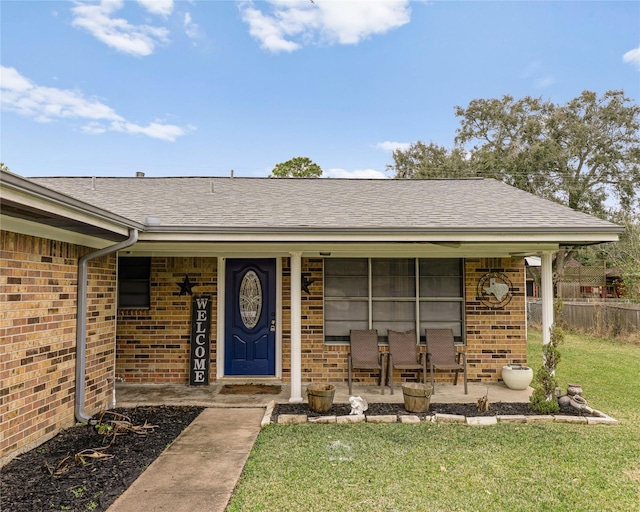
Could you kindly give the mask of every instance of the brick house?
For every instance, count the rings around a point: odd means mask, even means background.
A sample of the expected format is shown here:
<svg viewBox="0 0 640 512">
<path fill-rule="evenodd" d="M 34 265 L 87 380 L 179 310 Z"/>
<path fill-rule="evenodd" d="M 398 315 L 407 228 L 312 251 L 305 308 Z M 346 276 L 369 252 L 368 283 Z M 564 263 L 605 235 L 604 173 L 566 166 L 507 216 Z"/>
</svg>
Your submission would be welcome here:
<svg viewBox="0 0 640 512">
<path fill-rule="evenodd" d="M 346 381 L 350 329 L 377 328 L 383 352 L 388 328 L 399 331 L 415 329 L 422 345 L 426 327 L 451 327 L 461 350 L 466 352 L 470 382 L 496 382 L 505 363 L 526 362 L 525 256 L 542 255 L 545 338 L 552 321 L 551 259 L 558 246 L 616 241 L 620 227 L 488 179 L 440 180 L 366 180 L 191 177 L 171 178 L 25 178 L 3 170 L 1 184 L 0 335 L 2 342 L 0 365 L 0 458 L 26 450 L 77 420 L 82 421 L 114 401 L 115 382 L 204 384 L 230 378 L 269 378 L 291 384 L 291 401 L 301 401 L 303 383 Z M 373 383 L 374 375 L 356 371 L 356 380 Z M 444 383 L 454 377 L 439 371 L 437 379 Z M 396 383 L 413 377 L 404 373 L 393 376 Z"/>
</svg>

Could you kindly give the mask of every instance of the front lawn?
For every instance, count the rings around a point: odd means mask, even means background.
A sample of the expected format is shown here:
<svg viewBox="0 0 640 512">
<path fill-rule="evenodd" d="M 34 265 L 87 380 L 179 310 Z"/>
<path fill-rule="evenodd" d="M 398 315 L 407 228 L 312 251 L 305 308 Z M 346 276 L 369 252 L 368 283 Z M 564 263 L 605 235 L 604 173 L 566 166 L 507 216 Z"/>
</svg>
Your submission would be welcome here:
<svg viewBox="0 0 640 512">
<path fill-rule="evenodd" d="M 562 358 L 556 374 L 563 388 L 569 381 L 581 384 L 589 405 L 616 417 L 621 423 L 616 426 L 595 426 L 564 424 L 501 424 L 485 427 L 423 423 L 415 425 L 395 424 L 270 425 L 261 432 L 228 509 L 232 511 L 289 510 L 313 511 L 504 510 L 514 511 L 637 510 L 640 500 L 640 346 L 569 334 L 565 344 L 560 347 Z M 541 361 L 541 333 L 532 331 L 529 338 L 529 362 L 536 368 Z"/>
</svg>

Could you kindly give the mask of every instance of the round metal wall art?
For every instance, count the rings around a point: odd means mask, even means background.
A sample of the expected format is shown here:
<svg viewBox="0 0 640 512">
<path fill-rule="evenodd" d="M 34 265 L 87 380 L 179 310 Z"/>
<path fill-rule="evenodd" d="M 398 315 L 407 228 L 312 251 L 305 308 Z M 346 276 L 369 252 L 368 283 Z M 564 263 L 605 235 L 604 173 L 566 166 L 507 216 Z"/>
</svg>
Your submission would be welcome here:
<svg viewBox="0 0 640 512">
<path fill-rule="evenodd" d="M 253 270 L 249 270 L 244 276 L 240 285 L 239 296 L 239 305 L 241 318 L 246 328 L 253 329 L 259 321 L 262 308 L 262 289 L 259 278 Z"/>
<path fill-rule="evenodd" d="M 512 284 L 508 277 L 503 273 L 499 272 L 488 272 L 479 279 L 477 290 L 478 296 L 482 304 L 493 309 L 497 309 L 504 308 L 511 300 L 513 296 L 512 289 Z"/>
</svg>

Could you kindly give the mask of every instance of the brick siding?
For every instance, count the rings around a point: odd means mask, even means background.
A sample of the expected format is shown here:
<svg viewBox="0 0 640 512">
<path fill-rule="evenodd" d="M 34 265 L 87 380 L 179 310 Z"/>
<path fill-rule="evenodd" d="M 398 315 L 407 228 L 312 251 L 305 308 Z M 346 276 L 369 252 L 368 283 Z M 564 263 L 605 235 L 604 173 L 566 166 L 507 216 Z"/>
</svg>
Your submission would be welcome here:
<svg viewBox="0 0 640 512">
<path fill-rule="evenodd" d="M 465 265 L 465 282 L 466 346 L 459 348 L 467 354 L 468 378 L 470 382 L 496 382 L 501 379 L 500 374 L 501 368 L 508 363 L 526 363 L 526 337 L 525 278 L 524 263 L 522 259 L 467 259 Z M 347 359 L 349 347 L 345 345 L 325 345 L 323 329 L 323 259 L 302 258 L 302 275 L 316 281 L 309 286 L 310 294 L 302 293 L 302 382 L 346 382 L 348 374 Z M 512 300 L 502 309 L 494 309 L 481 303 L 477 290 L 478 282 L 487 272 L 499 272 L 508 277 L 512 285 Z M 289 258 L 284 258 L 283 266 L 283 380 L 290 381 L 289 325 L 290 321 L 290 277 Z M 354 369 L 354 381 L 372 383 L 377 382 L 378 373 Z M 394 370 L 394 382 L 417 381 L 418 372 L 403 370 Z M 436 382 L 453 382 L 454 373 L 437 371 L 435 376 Z M 388 348 L 384 345 L 380 350 L 386 353 Z"/>
<path fill-rule="evenodd" d="M 153 257 L 151 261 L 151 307 L 147 309 L 119 309 L 118 314 L 116 367 L 116 377 L 130 383 L 188 383 L 190 339 L 191 333 L 191 306 L 192 296 L 187 294 L 181 295 L 178 283 L 182 283 L 187 274 L 193 286 L 193 295 L 212 295 L 211 355 L 210 380 L 215 380 L 216 369 L 217 275 L 217 258 L 175 257 Z"/>
<path fill-rule="evenodd" d="M 0 235 L 0 336 L 2 346 L 0 352 L 0 458 L 22 451 L 53 435 L 60 429 L 74 424 L 77 277 L 78 258 L 90 249 L 62 242 L 2 231 Z M 115 257 L 111 255 L 91 261 L 88 268 L 86 412 L 92 414 L 109 405 L 111 400 L 115 338 Z"/>
<path fill-rule="evenodd" d="M 179 290 L 178 284 L 186 275 L 198 285 L 193 292 L 197 294 L 211 294 L 214 300 L 213 305 L 210 381 L 214 381 L 216 373 L 216 305 L 217 275 L 215 258 L 152 258 L 152 307 L 148 310 L 119 310 L 116 374 L 127 382 L 167 382 L 186 383 L 188 378 L 191 296 L 178 296 Z M 519 259 L 467 259 L 465 264 L 466 328 L 466 345 L 460 348 L 467 353 L 469 382 L 497 382 L 500 378 L 500 369 L 507 363 L 526 363 L 526 324 L 524 263 Z M 313 281 L 308 287 L 310 293 L 303 292 L 301 298 L 302 383 L 319 382 L 346 382 L 348 345 L 325 345 L 324 339 L 323 292 L 323 258 L 302 258 L 302 273 L 304 278 Z M 488 272 L 499 272 L 507 276 L 512 285 L 512 299 L 503 309 L 494 309 L 481 303 L 477 288 L 479 279 Z M 290 259 L 285 257 L 282 261 L 282 380 L 289 383 L 291 378 L 290 359 Z M 354 370 L 354 381 L 374 383 L 378 377 L 376 372 Z M 417 371 L 395 370 L 394 382 L 417 380 Z M 449 372 L 436 372 L 437 382 L 453 382 L 454 373 Z"/>
</svg>

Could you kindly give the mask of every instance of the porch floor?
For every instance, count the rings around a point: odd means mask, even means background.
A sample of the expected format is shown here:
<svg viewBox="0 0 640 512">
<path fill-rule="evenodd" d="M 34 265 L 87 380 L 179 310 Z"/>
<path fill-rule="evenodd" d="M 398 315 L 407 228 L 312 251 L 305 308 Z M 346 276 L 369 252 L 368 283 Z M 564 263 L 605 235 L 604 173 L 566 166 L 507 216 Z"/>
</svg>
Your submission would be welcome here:
<svg viewBox="0 0 640 512">
<path fill-rule="evenodd" d="M 277 403 L 288 403 L 290 395 L 290 384 L 268 380 L 259 383 L 281 385 L 281 392 L 276 395 L 269 394 L 249 395 L 223 395 L 219 393 L 223 385 L 237 382 L 217 382 L 207 386 L 189 386 L 185 384 L 145 384 L 117 383 L 116 388 L 116 407 L 130 407 L 150 405 L 194 405 L 208 407 L 258 407 L 265 406 L 273 400 Z M 468 395 L 464 394 L 463 384 L 436 384 L 435 394 L 431 397 L 431 403 L 476 403 L 478 399 L 488 394 L 488 402 L 528 402 L 532 390 L 531 386 L 525 390 L 511 390 L 501 383 L 482 384 L 468 383 Z M 371 403 L 403 403 L 401 384 L 397 383 L 392 396 L 389 388 L 385 387 L 385 394 L 381 396 L 379 386 L 353 383 L 353 395 L 360 396 Z M 348 387 L 346 383 L 337 383 L 334 399 L 334 403 L 348 403 Z M 306 385 L 302 384 L 302 396 L 306 404 Z"/>
</svg>

